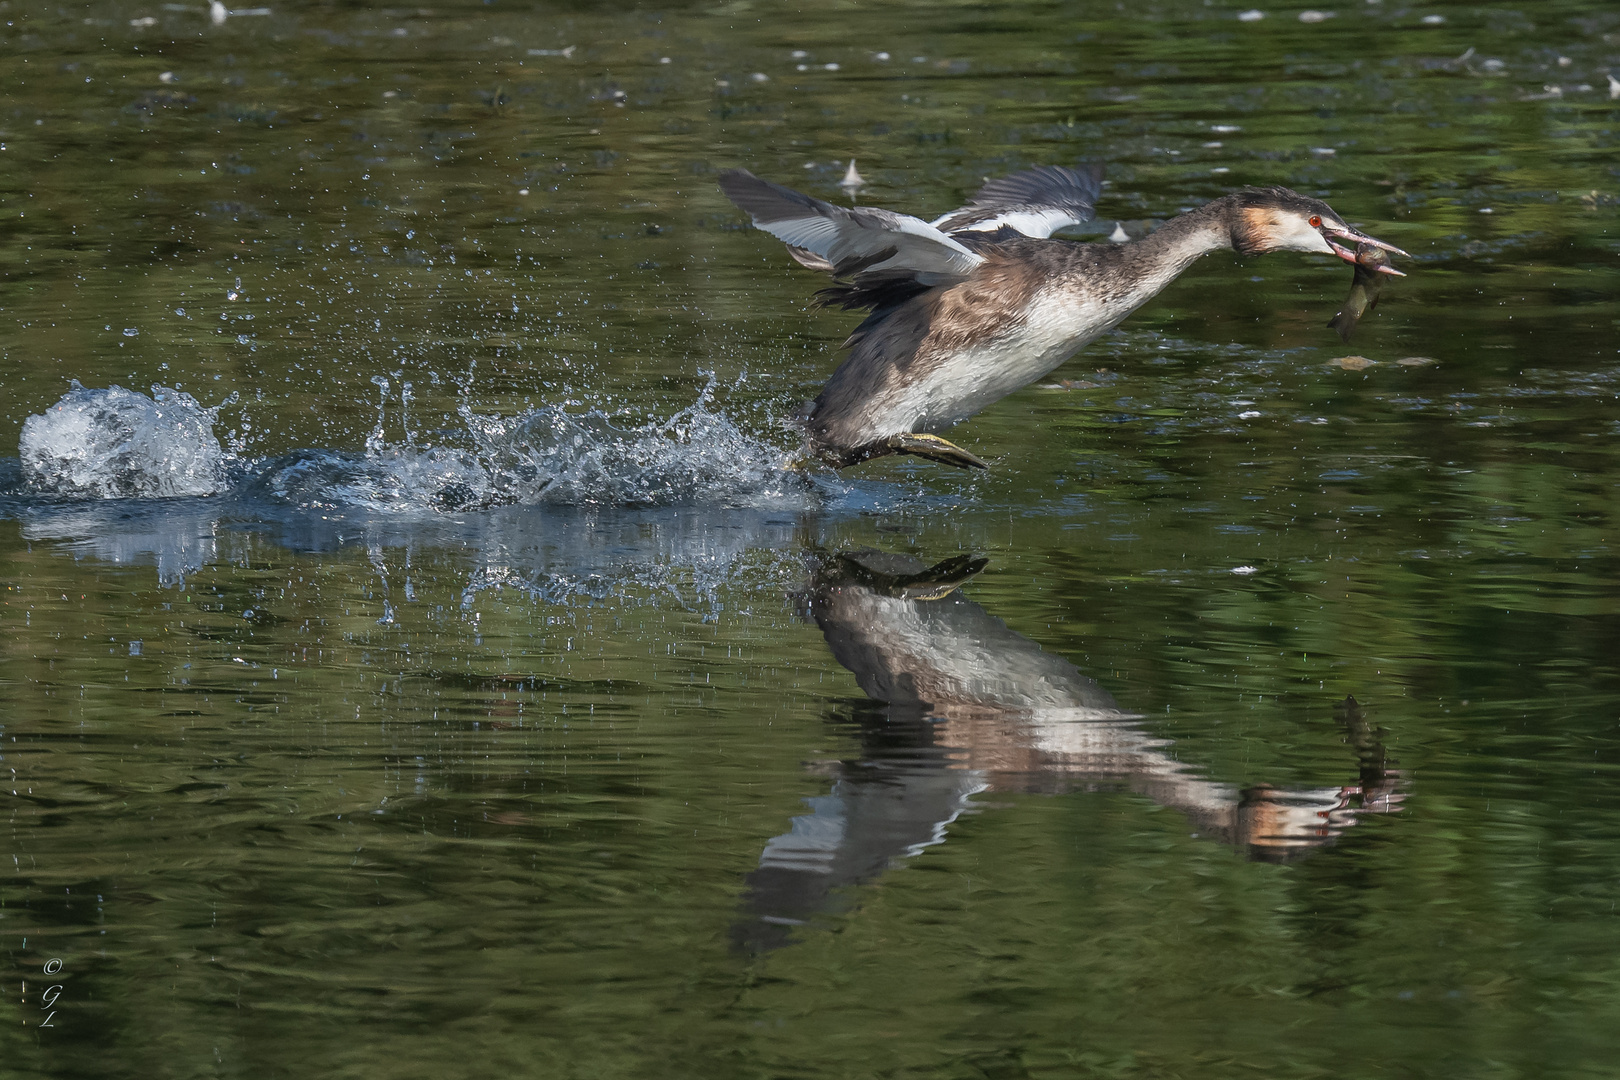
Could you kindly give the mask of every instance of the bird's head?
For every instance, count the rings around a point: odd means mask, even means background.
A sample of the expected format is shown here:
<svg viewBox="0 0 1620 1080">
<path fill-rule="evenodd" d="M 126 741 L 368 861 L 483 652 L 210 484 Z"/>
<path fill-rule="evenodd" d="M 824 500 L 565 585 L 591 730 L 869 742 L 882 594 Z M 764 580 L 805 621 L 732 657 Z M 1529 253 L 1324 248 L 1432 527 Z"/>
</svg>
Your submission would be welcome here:
<svg viewBox="0 0 1620 1080">
<path fill-rule="evenodd" d="M 1242 254 L 1253 255 L 1286 250 L 1334 254 L 1352 263 L 1357 261 L 1356 245 L 1361 244 L 1403 255 L 1407 252 L 1352 229 L 1326 202 L 1280 187 L 1246 189 L 1231 196 L 1232 204 L 1228 217 L 1233 247 Z M 1381 272 L 1403 276 L 1386 263 L 1378 268 Z"/>
</svg>

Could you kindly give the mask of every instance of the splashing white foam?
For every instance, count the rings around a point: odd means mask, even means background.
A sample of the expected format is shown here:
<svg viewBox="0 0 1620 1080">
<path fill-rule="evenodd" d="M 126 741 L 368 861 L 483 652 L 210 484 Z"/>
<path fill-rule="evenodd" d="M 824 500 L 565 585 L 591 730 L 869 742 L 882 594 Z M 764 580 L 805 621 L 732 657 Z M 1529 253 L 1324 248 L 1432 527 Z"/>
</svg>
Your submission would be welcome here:
<svg viewBox="0 0 1620 1080">
<path fill-rule="evenodd" d="M 465 409 L 462 416 L 476 442 L 478 455 L 488 470 L 493 495 L 523 504 L 586 505 L 684 505 L 758 506 L 801 501 L 808 489 L 802 478 L 788 470 L 788 455 L 742 432 L 728 417 L 707 408 L 706 397 L 664 421 L 627 425 L 596 411 L 570 414 L 557 406 L 533 409 L 510 419 L 479 416 Z"/>
<path fill-rule="evenodd" d="M 748 435 L 700 401 L 667 420 L 628 426 L 599 412 L 571 413 L 556 405 L 532 409 L 512 417 L 481 415 L 464 406 L 460 414 L 475 444 L 472 450 L 383 445 L 376 438 L 364 454 L 323 450 L 302 450 L 262 464 L 254 488 L 276 499 L 315 508 L 348 506 L 386 512 L 479 510 L 509 504 L 594 507 L 699 506 L 759 508 L 802 505 L 813 492 L 811 482 L 789 470 L 786 454 Z"/>
<path fill-rule="evenodd" d="M 248 490 L 303 508 L 320 509 L 356 508 L 382 512 L 419 511 L 441 508 L 470 508 L 490 504 L 488 474 L 473 453 L 451 449 L 381 448 L 364 454 L 320 449 L 299 450 L 258 464 Z M 447 507 L 441 493 L 447 492 L 457 493 Z"/>
<path fill-rule="evenodd" d="M 190 395 L 165 387 L 153 387 L 153 398 L 115 385 L 102 389 L 88 389 L 73 381 L 71 390 L 45 413 L 28 417 L 22 429 L 18 450 L 25 482 L 34 492 L 92 498 L 137 498 L 214 495 L 225 485 L 225 455 L 213 432 L 217 409 L 204 408 Z"/>
<path fill-rule="evenodd" d="M 472 449 L 385 444 L 378 427 L 362 452 L 312 448 L 257 462 L 244 462 L 225 453 L 213 431 L 217 411 L 176 390 L 155 386 L 153 399 L 117 386 L 92 390 L 76 384 L 50 411 L 26 420 L 19 449 L 25 481 L 34 492 L 95 498 L 216 495 L 225 489 L 233 474 L 248 493 L 307 508 L 352 508 L 383 512 L 464 511 L 509 504 L 594 507 L 691 506 L 757 509 L 800 506 L 816 498 L 816 485 L 791 469 L 787 453 L 743 432 L 727 417 L 709 406 L 709 393 L 665 420 L 626 421 L 597 410 L 570 412 L 558 405 L 534 408 L 512 417 L 481 415 L 464 405 L 460 412 L 473 444 Z"/>
</svg>

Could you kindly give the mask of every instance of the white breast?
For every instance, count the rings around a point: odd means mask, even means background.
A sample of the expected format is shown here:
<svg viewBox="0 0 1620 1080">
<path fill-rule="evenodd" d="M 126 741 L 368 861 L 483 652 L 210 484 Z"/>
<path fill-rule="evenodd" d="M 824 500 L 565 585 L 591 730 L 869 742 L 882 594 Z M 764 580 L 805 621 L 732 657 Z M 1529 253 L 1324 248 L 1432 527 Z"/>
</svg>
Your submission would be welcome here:
<svg viewBox="0 0 1620 1080">
<path fill-rule="evenodd" d="M 1020 322 L 1002 337 L 964 349 L 941 360 L 927 377 L 901 391 L 891 405 L 901 426 L 888 430 L 941 431 L 972 416 L 995 401 L 1052 371 L 1085 345 L 1118 324 L 1131 310 L 1123 305 L 1106 305 L 1069 294 L 1053 293 L 1037 299 Z"/>
</svg>

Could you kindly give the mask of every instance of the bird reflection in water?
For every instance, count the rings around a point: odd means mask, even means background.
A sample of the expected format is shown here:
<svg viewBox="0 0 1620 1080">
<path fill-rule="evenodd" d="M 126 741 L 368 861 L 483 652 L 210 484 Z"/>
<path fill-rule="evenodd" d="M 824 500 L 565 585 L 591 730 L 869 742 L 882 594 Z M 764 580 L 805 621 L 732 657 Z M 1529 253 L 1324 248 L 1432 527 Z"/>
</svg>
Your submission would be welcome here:
<svg viewBox="0 0 1620 1080">
<path fill-rule="evenodd" d="M 806 800 L 810 812 L 793 818 L 791 830 L 769 840 L 747 884 L 743 915 L 732 931 L 736 946 L 755 953 L 791 943 L 793 928 L 851 904 L 851 886 L 875 879 L 895 862 L 943 841 L 948 827 L 979 792 L 1056 793 L 1079 790 L 1126 790 L 1183 813 L 1198 836 L 1238 847 L 1253 859 L 1284 862 L 1331 843 L 1363 814 L 1392 812 L 1401 804 L 1400 775 L 1387 760 L 1377 732 L 1350 697 L 1335 712 L 1359 760 L 1358 776 L 1329 788 L 1238 787 L 1201 777 L 1170 754 L 1172 741 L 1152 734 L 1093 680 L 956 592 L 987 563 L 961 556 L 930 567 L 911 557 L 864 551 L 822 559 L 802 600 L 804 613 L 819 625 L 834 655 L 880 708 L 856 711 L 862 755 L 824 767 L 833 780 L 829 793 Z"/>
</svg>

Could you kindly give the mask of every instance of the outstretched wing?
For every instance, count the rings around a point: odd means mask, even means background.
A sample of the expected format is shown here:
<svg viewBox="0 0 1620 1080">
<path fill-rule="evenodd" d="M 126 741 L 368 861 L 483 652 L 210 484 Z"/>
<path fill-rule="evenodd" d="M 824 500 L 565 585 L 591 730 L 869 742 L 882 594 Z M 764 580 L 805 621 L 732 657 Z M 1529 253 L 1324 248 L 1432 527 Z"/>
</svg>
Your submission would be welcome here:
<svg viewBox="0 0 1620 1080">
<path fill-rule="evenodd" d="M 752 217 L 754 225 L 783 241 L 801 264 L 846 278 L 872 274 L 888 277 L 898 274 L 928 287 L 963 278 L 984 261 L 982 257 L 933 226 L 917 218 L 878 209 L 840 207 L 766 181 L 743 169 L 722 171 L 719 186 L 734 203 Z"/>
<path fill-rule="evenodd" d="M 932 225 L 946 234 L 991 233 L 1007 227 L 1027 237 L 1047 238 L 1059 229 L 1089 220 L 1101 191 L 1102 167 L 1094 165 L 1075 167 L 1044 166 L 989 181 L 974 196 L 967 205 L 934 221 Z"/>
</svg>

